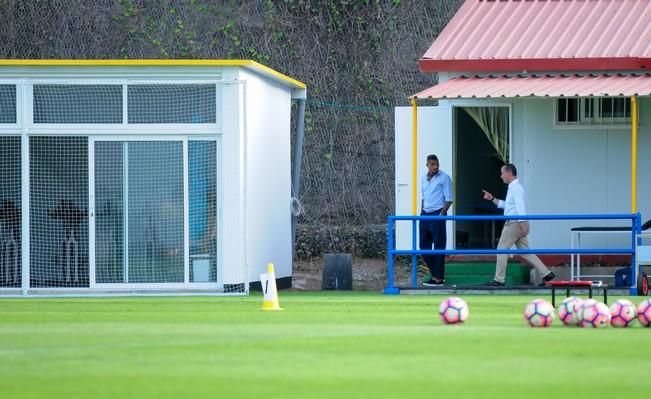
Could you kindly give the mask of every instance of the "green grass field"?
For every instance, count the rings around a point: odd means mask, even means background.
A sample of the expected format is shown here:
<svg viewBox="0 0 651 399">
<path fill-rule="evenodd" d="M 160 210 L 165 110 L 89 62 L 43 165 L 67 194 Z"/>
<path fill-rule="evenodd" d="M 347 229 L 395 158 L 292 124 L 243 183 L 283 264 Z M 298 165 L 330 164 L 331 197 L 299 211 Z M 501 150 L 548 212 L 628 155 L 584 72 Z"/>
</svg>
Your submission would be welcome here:
<svg viewBox="0 0 651 399">
<path fill-rule="evenodd" d="M 156 298 L 0 299 L 0 397 L 4 399 L 27 398 L 430 398 L 442 397 L 469 398 L 596 398 L 646 397 L 651 373 L 651 329 L 640 328 L 592 330 L 562 327 L 557 320 L 551 329 L 534 329 L 524 326 L 522 309 L 532 296 L 465 296 L 470 308 L 470 319 L 464 326 L 443 326 L 435 313 L 442 296 L 384 296 L 374 293 L 281 293 L 282 312 L 261 312 L 261 296 L 221 298 L 207 297 Z"/>
</svg>

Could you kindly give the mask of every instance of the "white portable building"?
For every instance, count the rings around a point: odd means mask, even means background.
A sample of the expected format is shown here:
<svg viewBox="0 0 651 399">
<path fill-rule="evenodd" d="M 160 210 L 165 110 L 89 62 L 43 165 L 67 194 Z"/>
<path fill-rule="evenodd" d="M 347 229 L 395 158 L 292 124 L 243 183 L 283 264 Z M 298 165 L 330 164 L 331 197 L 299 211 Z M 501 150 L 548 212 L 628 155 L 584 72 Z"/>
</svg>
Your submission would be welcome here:
<svg viewBox="0 0 651 399">
<path fill-rule="evenodd" d="M 258 63 L 246 60 L 0 60 L 0 293 L 79 292 L 204 292 L 247 293 L 251 282 L 257 281 L 269 262 L 273 263 L 281 286 L 291 284 L 292 264 L 291 163 L 290 134 L 292 101 L 306 99 L 306 85 Z"/>
</svg>

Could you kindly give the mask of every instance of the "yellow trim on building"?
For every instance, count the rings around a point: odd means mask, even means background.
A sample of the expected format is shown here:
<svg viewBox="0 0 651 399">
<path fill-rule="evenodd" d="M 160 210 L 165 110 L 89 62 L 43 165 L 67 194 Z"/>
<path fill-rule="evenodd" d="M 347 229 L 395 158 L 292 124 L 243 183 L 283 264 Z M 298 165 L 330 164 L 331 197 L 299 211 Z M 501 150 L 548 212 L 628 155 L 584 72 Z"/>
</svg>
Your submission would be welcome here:
<svg viewBox="0 0 651 399">
<path fill-rule="evenodd" d="M 140 66 L 236 66 L 248 68 L 281 81 L 295 88 L 304 89 L 308 87 L 303 83 L 255 61 L 249 60 L 216 60 L 194 59 L 116 59 L 96 60 L 74 59 L 0 59 L 0 66 L 86 66 L 90 67 L 117 66 L 135 67 Z"/>
<path fill-rule="evenodd" d="M 248 61 L 248 67 L 257 71 L 261 73 L 270 75 L 291 85 L 295 86 L 300 89 L 305 89 L 307 88 L 306 84 L 281 73 L 267 66 L 254 61 Z"/>
</svg>

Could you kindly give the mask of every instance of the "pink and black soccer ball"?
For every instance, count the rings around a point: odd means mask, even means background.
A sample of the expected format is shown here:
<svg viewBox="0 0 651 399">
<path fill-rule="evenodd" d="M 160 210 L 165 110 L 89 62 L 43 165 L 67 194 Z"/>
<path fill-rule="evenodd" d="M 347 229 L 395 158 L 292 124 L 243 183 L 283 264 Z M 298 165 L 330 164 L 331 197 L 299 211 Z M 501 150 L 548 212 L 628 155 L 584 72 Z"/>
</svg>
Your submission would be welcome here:
<svg viewBox="0 0 651 399">
<path fill-rule="evenodd" d="M 610 309 L 605 304 L 595 301 L 588 301 L 583 306 L 581 314 L 581 327 L 598 328 L 607 327 L 610 323 L 611 314 L 610 313 Z"/>
<path fill-rule="evenodd" d="M 578 312 L 581 307 L 583 301 L 579 298 L 571 296 L 563 300 L 559 306 L 557 311 L 559 318 L 564 325 L 571 326 L 575 326 L 579 325 L 580 321 L 580 315 Z"/>
<path fill-rule="evenodd" d="M 651 327 L 651 299 L 646 299 L 640 303 L 637 309 L 638 318 L 642 326 L 647 327 Z"/>
<path fill-rule="evenodd" d="M 625 299 L 620 299 L 610 305 L 610 310 L 611 320 L 610 322 L 613 327 L 628 327 L 632 325 L 635 321 L 637 317 L 637 309 L 635 305 L 630 301 Z"/>
<path fill-rule="evenodd" d="M 543 299 L 536 299 L 531 302 L 525 307 L 524 314 L 524 318 L 531 327 L 547 327 L 552 324 L 554 317 L 554 309 L 552 305 Z"/>
<path fill-rule="evenodd" d="M 450 297 L 441 302 L 439 309 L 439 314 L 442 321 L 446 324 L 456 324 L 465 322 L 469 316 L 469 309 L 467 303 L 462 299 L 458 297 Z"/>
</svg>

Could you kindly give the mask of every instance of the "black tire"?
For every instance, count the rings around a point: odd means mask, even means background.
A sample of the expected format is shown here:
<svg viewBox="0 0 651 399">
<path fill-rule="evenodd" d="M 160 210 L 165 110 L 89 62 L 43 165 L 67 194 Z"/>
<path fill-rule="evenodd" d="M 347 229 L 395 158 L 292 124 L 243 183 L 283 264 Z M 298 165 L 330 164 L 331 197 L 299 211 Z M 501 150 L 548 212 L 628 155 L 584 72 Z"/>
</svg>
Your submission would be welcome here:
<svg viewBox="0 0 651 399">
<path fill-rule="evenodd" d="M 649 290 L 649 281 L 647 276 L 645 272 L 641 272 L 638 279 L 637 284 L 638 295 L 641 296 L 648 296 Z"/>
</svg>

